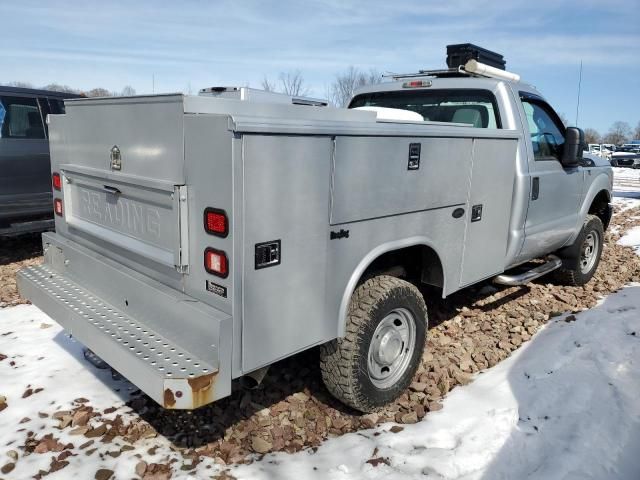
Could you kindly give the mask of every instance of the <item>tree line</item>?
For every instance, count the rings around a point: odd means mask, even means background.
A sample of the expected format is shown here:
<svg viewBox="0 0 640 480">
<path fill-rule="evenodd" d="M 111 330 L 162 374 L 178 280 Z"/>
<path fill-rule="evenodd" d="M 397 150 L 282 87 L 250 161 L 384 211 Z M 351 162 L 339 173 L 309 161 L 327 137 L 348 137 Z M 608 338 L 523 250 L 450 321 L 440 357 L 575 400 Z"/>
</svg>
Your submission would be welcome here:
<svg viewBox="0 0 640 480">
<path fill-rule="evenodd" d="M 122 96 L 131 96 L 136 95 L 136 90 L 132 87 L 128 85 L 119 91 L 111 91 L 101 87 L 85 90 L 75 88 L 65 85 L 54 83 L 39 87 L 34 87 L 34 85 L 28 82 L 13 81 L 6 84 L 8 86 L 24 88 L 37 88 L 45 90 L 82 95 L 88 97 Z"/>
<path fill-rule="evenodd" d="M 587 128 L 584 130 L 585 134 L 585 142 L 592 144 L 609 144 L 620 145 L 631 141 L 640 139 L 640 120 L 633 130 L 628 122 L 620 121 L 614 122 L 606 133 L 602 134 L 595 129 L 591 128 Z"/>
</svg>

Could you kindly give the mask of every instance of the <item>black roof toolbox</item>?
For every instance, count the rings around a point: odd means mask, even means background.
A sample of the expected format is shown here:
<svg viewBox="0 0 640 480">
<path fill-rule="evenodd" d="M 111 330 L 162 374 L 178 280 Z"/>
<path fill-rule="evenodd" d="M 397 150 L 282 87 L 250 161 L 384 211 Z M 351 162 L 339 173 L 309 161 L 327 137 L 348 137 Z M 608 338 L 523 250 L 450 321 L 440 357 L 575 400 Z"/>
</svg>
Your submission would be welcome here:
<svg viewBox="0 0 640 480">
<path fill-rule="evenodd" d="M 481 63 L 500 69 L 505 70 L 506 62 L 502 55 L 483 48 L 470 43 L 447 45 L 447 66 L 450 68 L 456 68 L 460 66 L 464 66 L 469 60 L 473 59 Z"/>
</svg>

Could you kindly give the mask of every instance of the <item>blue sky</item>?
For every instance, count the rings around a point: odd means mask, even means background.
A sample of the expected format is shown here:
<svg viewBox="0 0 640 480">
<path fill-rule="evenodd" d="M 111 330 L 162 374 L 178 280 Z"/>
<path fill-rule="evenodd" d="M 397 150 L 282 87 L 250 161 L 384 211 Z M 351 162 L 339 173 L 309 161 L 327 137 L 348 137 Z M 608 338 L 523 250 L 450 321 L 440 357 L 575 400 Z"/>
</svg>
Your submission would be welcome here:
<svg viewBox="0 0 640 480">
<path fill-rule="evenodd" d="M 38 86 L 56 82 L 83 89 L 101 87 L 117 91 L 130 84 L 140 93 L 151 93 L 153 76 L 156 92 L 187 91 L 214 85 L 259 85 L 265 75 L 275 80 L 280 72 L 300 70 L 315 96 L 323 96 L 334 75 L 351 65 L 367 70 L 408 72 L 423 68 L 444 66 L 445 46 L 451 43 L 473 42 L 506 55 L 507 67 L 540 89 L 559 112 L 575 123 L 577 86 L 580 59 L 584 64 L 579 125 L 606 131 L 614 120 L 623 120 L 635 127 L 640 120 L 640 0 L 514 0 L 382 1 L 350 2 L 346 0 L 281 1 L 100 1 L 66 2 L 60 1 L 0 0 L 3 39 L 0 54 L 0 82 L 26 81 Z"/>
</svg>

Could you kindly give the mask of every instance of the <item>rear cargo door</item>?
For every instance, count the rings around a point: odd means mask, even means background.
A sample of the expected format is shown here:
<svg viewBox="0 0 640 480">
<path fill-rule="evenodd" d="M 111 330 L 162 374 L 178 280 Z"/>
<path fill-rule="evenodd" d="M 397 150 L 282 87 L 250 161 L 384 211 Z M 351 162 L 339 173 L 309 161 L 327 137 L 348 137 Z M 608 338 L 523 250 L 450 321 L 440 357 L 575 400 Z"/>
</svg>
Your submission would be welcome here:
<svg viewBox="0 0 640 480">
<path fill-rule="evenodd" d="M 90 241 L 114 251 L 120 249 L 137 254 L 160 264 L 185 269 L 187 260 L 187 218 L 188 192 L 185 184 L 184 169 L 183 104 L 181 95 L 67 101 L 67 115 L 53 119 L 51 127 L 52 136 L 59 135 L 63 137 L 54 139 L 55 146 L 52 150 L 53 168 L 63 173 L 65 214 L 66 226 L 70 232 L 77 231 Z"/>
</svg>

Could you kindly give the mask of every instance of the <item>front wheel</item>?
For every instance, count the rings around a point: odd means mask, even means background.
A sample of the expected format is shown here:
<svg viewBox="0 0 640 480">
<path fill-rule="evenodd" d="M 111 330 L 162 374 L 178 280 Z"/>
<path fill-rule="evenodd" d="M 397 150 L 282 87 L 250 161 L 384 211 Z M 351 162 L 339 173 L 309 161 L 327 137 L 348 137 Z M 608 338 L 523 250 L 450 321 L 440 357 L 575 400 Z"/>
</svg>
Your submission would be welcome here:
<svg viewBox="0 0 640 480">
<path fill-rule="evenodd" d="M 372 411 L 393 401 L 400 396 L 409 385 L 420 363 L 424 348 L 428 319 L 424 299 L 416 287 L 410 283 L 390 276 L 380 275 L 366 281 L 357 288 L 351 299 L 348 315 L 345 336 L 323 345 L 320 350 L 321 370 L 324 383 L 333 395 L 347 405 L 364 412 Z"/>
<path fill-rule="evenodd" d="M 585 284 L 592 278 L 596 271 L 601 257 L 603 247 L 604 235 L 604 229 L 601 220 L 596 216 L 592 215 L 588 215 L 585 221 L 582 229 L 574 244 L 566 248 L 560 254 L 563 259 L 563 267 L 556 275 L 557 280 L 562 284 L 574 286 L 580 286 Z"/>
</svg>

